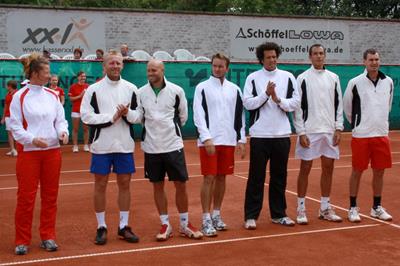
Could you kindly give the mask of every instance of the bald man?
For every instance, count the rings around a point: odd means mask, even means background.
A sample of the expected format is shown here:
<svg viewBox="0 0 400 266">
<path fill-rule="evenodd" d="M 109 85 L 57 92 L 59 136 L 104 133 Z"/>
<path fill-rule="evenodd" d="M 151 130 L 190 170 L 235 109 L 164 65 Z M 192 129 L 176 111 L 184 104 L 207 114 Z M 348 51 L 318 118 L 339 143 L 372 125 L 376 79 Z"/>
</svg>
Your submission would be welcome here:
<svg viewBox="0 0 400 266">
<path fill-rule="evenodd" d="M 120 51 L 122 55 L 123 58 L 125 59 L 129 57 L 129 48 L 127 44 L 122 44 L 120 47 Z"/>
<path fill-rule="evenodd" d="M 161 222 L 161 230 L 156 236 L 157 241 L 164 241 L 172 236 L 172 227 L 169 222 L 167 197 L 164 188 L 164 180 L 167 174 L 169 181 L 173 181 L 176 191 L 176 204 L 180 218 L 180 235 L 196 239 L 202 238 L 202 233 L 191 225 L 188 220 L 188 197 L 186 187 L 186 183 L 188 176 L 185 160 L 181 128 L 187 120 L 188 115 L 187 102 L 184 91 L 182 88 L 166 80 L 164 76 L 164 65 L 161 61 L 153 59 L 148 62 L 147 71 L 148 83 L 144 86 L 140 88 L 139 105 L 143 114 L 143 129 L 141 147 L 145 154 L 145 177 L 149 179 L 153 186 L 155 204 L 159 213 Z"/>
<path fill-rule="evenodd" d="M 121 54 L 115 51 L 111 51 L 104 57 L 103 67 L 106 74 L 104 78 L 89 87 L 83 98 L 81 106 L 81 120 L 91 128 L 90 141 L 91 142 L 90 151 L 92 154 L 90 172 L 94 174 L 95 179 L 94 198 L 94 204 L 98 226 L 95 240 L 95 244 L 100 245 L 104 245 L 107 240 L 107 226 L 105 220 L 106 191 L 109 175 L 112 169 L 117 176 L 118 194 L 118 204 L 120 211 L 120 220 L 118 234 L 122 239 L 132 243 L 138 242 L 139 238 L 133 233 L 128 225 L 129 212 L 130 206 L 130 184 L 131 176 L 135 171 L 133 153 L 135 144 L 132 132 L 132 123 L 140 123 L 141 119 L 141 114 L 137 109 L 137 97 L 138 91 L 135 85 L 121 78 L 120 74 L 123 67 L 123 59 Z"/>
</svg>

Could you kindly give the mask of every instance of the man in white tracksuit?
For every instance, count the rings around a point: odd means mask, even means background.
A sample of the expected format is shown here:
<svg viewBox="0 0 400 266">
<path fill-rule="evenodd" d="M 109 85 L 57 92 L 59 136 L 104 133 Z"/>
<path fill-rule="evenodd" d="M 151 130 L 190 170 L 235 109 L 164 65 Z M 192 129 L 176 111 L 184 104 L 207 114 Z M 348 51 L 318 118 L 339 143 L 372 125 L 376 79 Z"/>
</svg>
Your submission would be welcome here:
<svg viewBox="0 0 400 266">
<path fill-rule="evenodd" d="M 191 225 L 189 221 L 188 208 L 188 197 L 186 187 L 186 182 L 188 179 L 188 174 L 185 161 L 181 128 L 185 123 L 188 117 L 187 102 L 184 91 L 182 88 L 166 80 L 164 76 L 164 65 L 162 61 L 153 59 L 148 62 L 147 71 L 148 83 L 140 88 L 139 103 L 140 109 L 143 115 L 143 130 L 141 147 L 145 154 L 145 177 L 149 179 L 153 186 L 154 198 L 156 206 L 160 216 L 161 224 L 161 228 L 155 239 L 159 241 L 164 241 L 172 236 L 172 227 L 169 222 L 167 198 L 164 188 L 164 181 L 166 173 L 170 181 L 173 181 L 176 189 L 176 205 L 179 212 L 180 222 L 180 234 L 190 238 L 199 239 L 203 236 L 201 232 Z"/>
<path fill-rule="evenodd" d="M 131 175 L 135 172 L 135 168 L 133 154 L 135 142 L 134 141 L 132 124 L 141 122 L 141 114 L 138 110 L 137 97 L 138 91 L 135 85 L 121 78 L 120 74 L 123 67 L 123 62 L 122 55 L 115 51 L 111 51 L 105 56 L 103 65 L 106 75 L 102 80 L 89 86 L 83 98 L 81 106 L 81 117 L 83 122 L 91 128 L 90 139 L 91 144 L 90 149 L 92 156 L 90 171 L 95 177 L 94 204 L 98 226 L 95 240 L 95 244 L 102 245 L 106 243 L 107 239 L 107 226 L 105 221 L 106 191 L 109 175 L 111 170 L 117 174 L 118 194 L 118 203 L 120 211 L 120 221 L 118 231 L 120 237 L 128 242 L 134 243 L 140 240 L 132 231 L 128 224 L 131 194 L 130 193 L 130 187 Z"/>
<path fill-rule="evenodd" d="M 390 144 L 388 136 L 389 130 L 389 111 L 390 113 L 393 97 L 393 80 L 379 70 L 380 64 L 380 57 L 378 51 L 374 49 L 368 49 L 363 53 L 364 63 L 366 70 L 362 74 L 350 80 L 344 95 L 343 106 L 346 117 L 351 124 L 352 128 L 352 140 L 351 144 L 352 152 L 352 173 L 350 179 L 350 208 L 348 214 L 349 221 L 354 222 L 361 222 L 356 200 L 362 173 L 367 169 L 370 161 L 373 174 L 372 186 L 373 190 L 373 205 L 369 214 L 375 218 L 387 221 L 392 220 L 392 216 L 382 207 L 381 202 L 383 183 L 383 176 L 386 168 L 391 168 L 392 162 Z"/>
<path fill-rule="evenodd" d="M 297 224 L 308 224 L 306 213 L 305 199 L 308 182 L 308 177 L 311 170 L 314 159 L 321 158 L 321 204 L 318 215 L 320 219 L 336 222 L 341 222 L 342 220 L 335 212 L 330 203 L 330 196 L 334 163 L 334 159 L 339 159 L 339 145 L 341 133 L 343 129 L 343 115 L 342 94 L 338 76 L 324 67 L 325 59 L 325 50 L 323 46 L 319 44 L 313 44 L 309 50 L 309 56 L 312 66 L 297 78 L 302 107 L 295 112 L 294 123 L 298 137 L 296 147 L 296 157 L 301 159 L 300 171 L 298 176 L 297 189 L 298 198 L 297 215 Z"/>
<path fill-rule="evenodd" d="M 201 189 L 201 199 L 203 212 L 202 227 L 202 233 L 206 236 L 215 236 L 218 231 L 226 230 L 227 226 L 223 221 L 220 213 L 226 185 L 226 175 L 233 174 L 234 168 L 234 153 L 236 144 L 243 158 L 245 154 L 245 145 L 246 141 L 245 130 L 245 119 L 242 100 L 242 94 L 239 87 L 225 78 L 226 73 L 228 72 L 230 60 L 224 54 L 218 53 L 213 56 L 211 61 L 212 69 L 212 75 L 209 79 L 198 84 L 195 91 L 193 106 L 193 115 L 194 123 L 199 134 L 198 143 L 200 153 L 201 171 L 204 177 Z M 210 212 L 213 201 L 213 210 L 212 217 Z"/>
<path fill-rule="evenodd" d="M 250 111 L 250 159 L 249 176 L 246 189 L 245 206 L 245 229 L 256 229 L 256 222 L 262 208 L 266 168 L 266 164 L 270 159 L 269 205 L 272 222 L 287 226 L 293 226 L 294 222 L 286 215 L 286 199 L 285 194 L 287 178 L 287 165 L 290 148 L 290 140 L 291 128 L 288 113 L 297 110 L 300 106 L 300 100 L 297 87 L 297 82 L 291 73 L 277 68 L 277 60 L 281 53 L 281 49 L 276 43 L 266 42 L 257 47 L 256 54 L 262 69 L 252 73 L 247 77 L 244 89 L 244 107 Z"/>
</svg>

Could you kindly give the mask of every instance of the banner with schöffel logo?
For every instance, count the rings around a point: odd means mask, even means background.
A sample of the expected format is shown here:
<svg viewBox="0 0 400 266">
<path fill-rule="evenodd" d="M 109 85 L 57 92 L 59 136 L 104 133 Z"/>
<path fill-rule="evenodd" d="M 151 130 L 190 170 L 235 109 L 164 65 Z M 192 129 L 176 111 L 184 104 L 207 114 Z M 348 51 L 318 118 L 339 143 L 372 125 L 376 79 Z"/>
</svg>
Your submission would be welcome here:
<svg viewBox="0 0 400 266">
<path fill-rule="evenodd" d="M 282 49 L 281 59 L 300 60 L 308 59 L 308 48 L 315 43 L 321 43 L 326 49 L 328 59 L 349 59 L 350 55 L 349 46 L 349 31 L 348 24 L 340 21 L 332 20 L 311 19 L 265 18 L 260 18 L 254 20 L 236 19 L 230 21 L 231 55 L 234 59 L 240 59 L 255 60 L 255 55 L 256 47 L 262 43 L 268 41 L 277 43 Z"/>
<path fill-rule="evenodd" d="M 20 11 L 13 11 L 8 14 L 7 19 L 7 34 L 9 46 L 9 53 L 16 55 L 28 54 L 34 52 L 41 52 L 45 49 L 56 55 L 63 56 L 67 54 L 72 54 L 75 48 L 79 48 L 83 50 L 85 55 L 94 53 L 97 48 L 105 49 L 105 25 L 103 15 L 89 12 L 70 12 L 62 10 L 47 11 L 45 16 L 41 10 L 22 10 Z"/>
</svg>

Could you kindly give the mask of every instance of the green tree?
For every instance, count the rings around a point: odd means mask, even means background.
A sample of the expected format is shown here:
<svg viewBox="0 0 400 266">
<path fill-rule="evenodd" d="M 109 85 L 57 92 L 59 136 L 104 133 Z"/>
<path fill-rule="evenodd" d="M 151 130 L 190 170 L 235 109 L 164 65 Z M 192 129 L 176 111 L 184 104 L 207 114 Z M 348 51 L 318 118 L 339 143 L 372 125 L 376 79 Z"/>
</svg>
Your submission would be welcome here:
<svg viewBox="0 0 400 266">
<path fill-rule="evenodd" d="M 122 0 L 118 1 L 102 0 L 1 0 L 5 4 L 24 4 L 44 6 L 91 7 L 118 8 L 130 8 L 185 11 L 220 12 L 224 12 L 240 14 L 248 13 L 271 15 L 295 15 L 318 16 L 366 17 L 371 18 L 400 18 L 400 2 L 397 0 L 289 0 L 285 1 L 271 0 L 255 0 L 251 1 L 239 0 Z"/>
</svg>

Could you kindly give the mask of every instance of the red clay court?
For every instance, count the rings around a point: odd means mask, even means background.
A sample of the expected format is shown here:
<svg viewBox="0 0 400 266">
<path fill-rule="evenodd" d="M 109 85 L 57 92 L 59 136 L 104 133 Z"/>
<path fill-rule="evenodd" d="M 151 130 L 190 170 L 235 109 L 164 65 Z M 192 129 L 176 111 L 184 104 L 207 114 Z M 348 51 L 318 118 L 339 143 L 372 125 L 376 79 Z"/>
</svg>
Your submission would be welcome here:
<svg viewBox="0 0 400 266">
<path fill-rule="evenodd" d="M 344 132 L 341 144 L 341 159 L 336 161 L 331 201 L 337 212 L 344 220 L 341 224 L 318 220 L 317 216 L 320 196 L 319 182 L 320 176 L 320 162 L 315 160 L 309 180 L 307 207 L 309 225 L 290 227 L 272 224 L 269 217 L 268 204 L 268 191 L 264 196 L 264 207 L 257 224 L 257 230 L 248 231 L 243 228 L 243 213 L 244 197 L 249 161 L 248 149 L 244 161 L 237 158 L 234 175 L 227 178 L 227 188 L 222 210 L 223 219 L 229 226 L 229 231 L 221 232 L 217 237 L 200 240 L 192 240 L 180 237 L 178 232 L 179 217 L 175 207 L 173 184 L 167 184 L 170 219 L 175 233 L 173 238 L 161 243 L 155 241 L 155 236 L 160 227 L 159 218 L 153 201 L 152 186 L 143 176 L 143 154 L 137 142 L 135 157 L 137 172 L 133 178 L 131 186 L 132 199 L 131 214 L 129 223 L 140 238 L 140 242 L 136 245 L 117 239 L 117 231 L 119 216 L 116 201 L 116 191 L 115 176 L 111 175 L 108 190 L 106 217 L 108 228 L 108 243 L 104 246 L 97 246 L 93 243 L 97 224 L 93 208 L 93 177 L 88 171 L 91 154 L 82 152 L 73 155 L 70 145 L 63 147 L 63 163 L 58 203 L 57 242 L 60 247 L 58 252 L 48 253 L 39 248 L 38 222 L 40 203 L 38 194 L 33 225 L 33 239 L 27 256 L 14 256 L 14 216 L 17 186 L 15 174 L 15 159 L 1 155 L 0 166 L 0 200 L 1 204 L 0 219 L 1 226 L 0 233 L 0 265 L 32 264 L 41 265 L 299 265 L 399 265 L 400 257 L 400 213 L 399 202 L 400 180 L 398 176 L 400 169 L 400 132 L 394 131 L 390 133 L 393 159 L 393 168 L 386 171 L 382 204 L 395 219 L 391 222 L 384 222 L 368 217 L 372 202 L 371 170 L 366 171 L 361 181 L 358 203 L 362 213 L 362 223 L 354 224 L 347 221 L 348 197 L 348 185 L 351 168 L 350 134 Z M 188 183 L 190 210 L 190 221 L 199 228 L 201 220 L 200 187 L 201 180 L 198 150 L 194 140 L 189 140 L 184 143 L 190 179 Z M 287 194 L 288 214 L 293 220 L 296 215 L 297 198 L 296 186 L 300 160 L 294 160 L 295 137 L 292 137 L 292 149 L 289 161 Z M 5 155 L 6 149 L 0 149 L 1 153 Z M 266 187 L 270 178 L 267 174 Z"/>
</svg>

